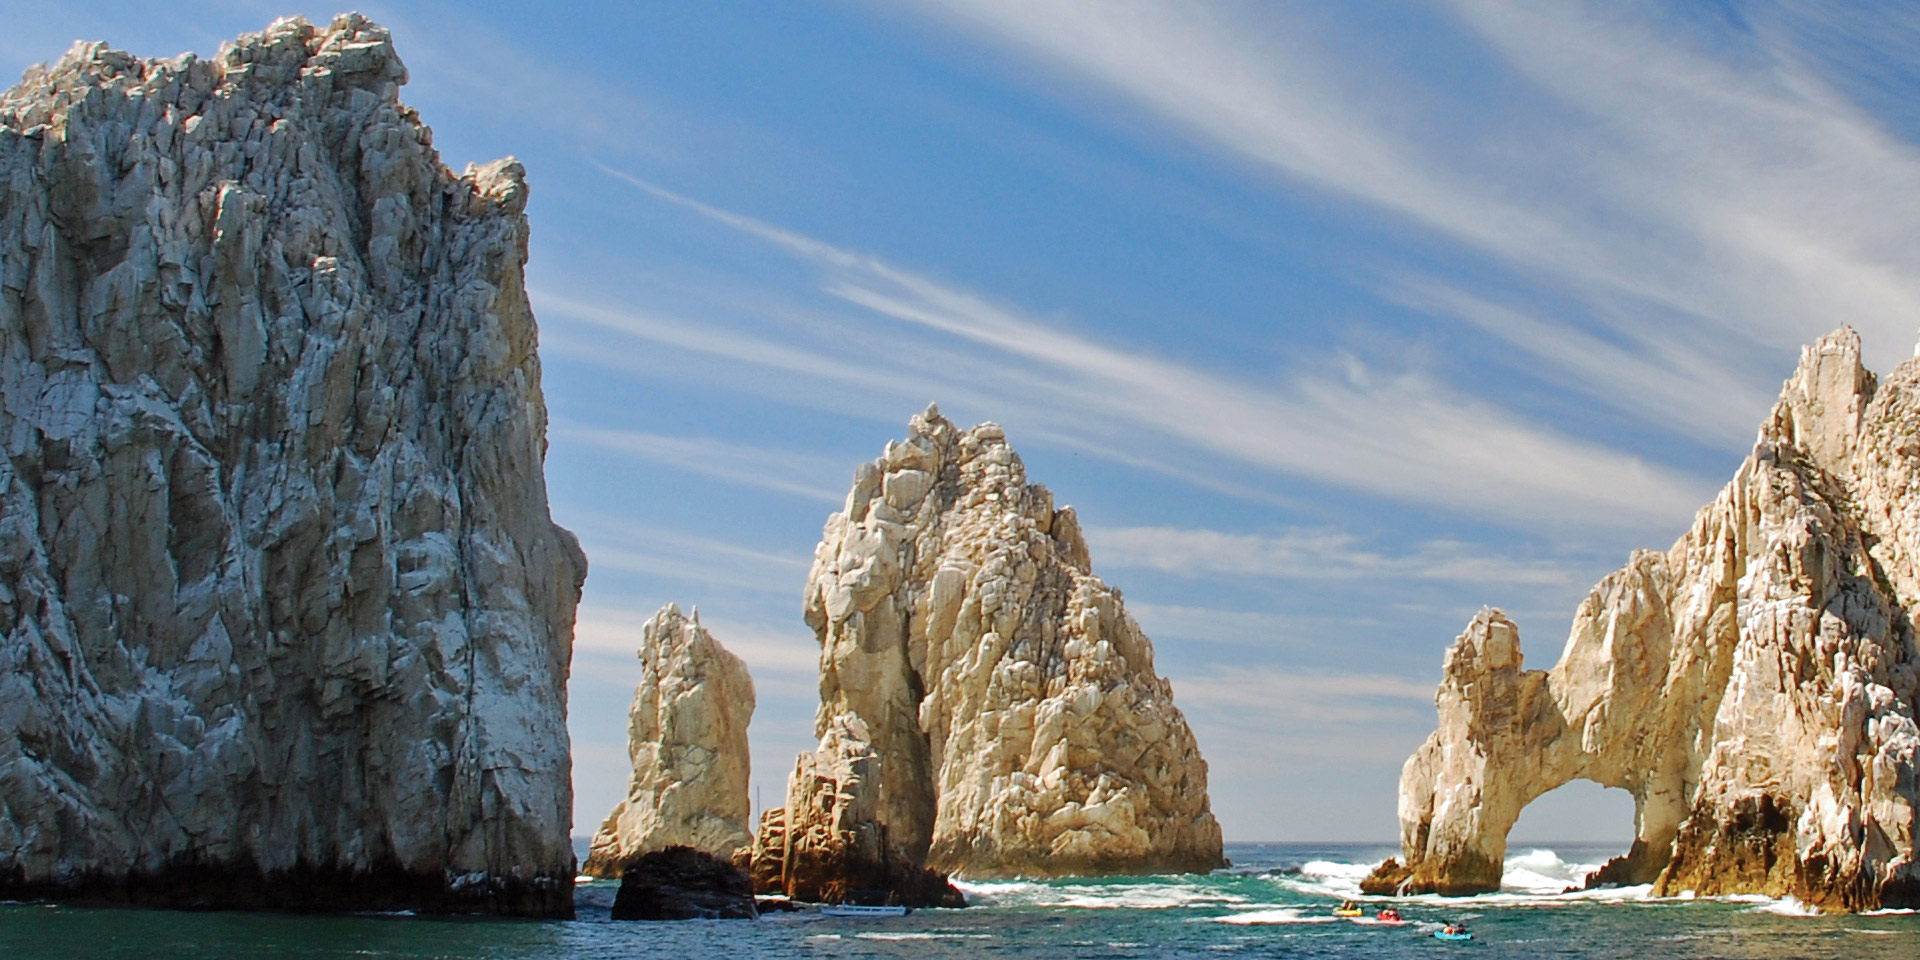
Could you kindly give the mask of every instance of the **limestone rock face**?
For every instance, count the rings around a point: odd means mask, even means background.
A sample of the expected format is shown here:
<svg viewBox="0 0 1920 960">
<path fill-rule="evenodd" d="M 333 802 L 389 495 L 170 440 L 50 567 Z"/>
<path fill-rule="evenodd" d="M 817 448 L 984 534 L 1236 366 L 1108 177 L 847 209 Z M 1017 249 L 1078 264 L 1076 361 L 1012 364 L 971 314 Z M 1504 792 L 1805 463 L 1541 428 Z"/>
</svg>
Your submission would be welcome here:
<svg viewBox="0 0 1920 960">
<path fill-rule="evenodd" d="M 859 470 L 844 510 L 829 518 L 807 585 L 804 614 L 821 642 L 821 752 L 850 739 L 838 732 L 855 719 L 866 733 L 853 739 L 877 758 L 869 780 L 874 817 L 899 859 L 970 877 L 1206 871 L 1222 864 L 1220 830 L 1208 807 L 1205 763 L 1167 683 L 1154 672 L 1152 648 L 1113 590 L 1092 575 L 1086 546 L 1071 508 L 1057 508 L 1046 488 L 1027 483 L 1023 464 L 993 423 L 961 431 L 931 408 L 913 420 L 911 436 Z M 811 803 L 808 793 L 789 790 L 790 808 Z"/>
<path fill-rule="evenodd" d="M 1577 613 L 1561 660 L 1548 672 L 1522 670 L 1517 628 L 1497 610 L 1483 610 L 1448 650 L 1438 697 L 1439 729 L 1403 768 L 1399 808 L 1410 891 L 1472 892 L 1497 888 L 1507 832 L 1526 802 L 1575 778 L 1628 790 L 1636 799 L 1636 841 L 1630 855 L 1610 865 L 1598 881 L 1654 883 L 1661 893 L 1790 895 L 1827 909 L 1920 905 L 1914 841 L 1920 674 L 1913 623 L 1920 594 L 1920 362 L 1908 361 L 1881 383 L 1861 366 L 1858 337 L 1844 327 L 1808 348 L 1738 474 L 1667 553 L 1641 552 L 1595 587 Z"/>
<path fill-rule="evenodd" d="M 545 422 L 534 320 L 523 291 L 527 184 L 511 159 L 453 175 L 439 161 L 428 130 L 396 96 L 407 75 L 384 29 L 351 14 L 323 28 L 285 19 L 204 59 L 146 60 L 85 43 L 0 97 L 0 536 L 0 897 L 74 896 L 176 905 L 395 908 L 571 916 L 570 771 L 564 688 L 585 561 L 572 537 L 550 521 L 543 476 Z"/>
<path fill-rule="evenodd" d="M 593 839 L 583 873 L 604 877 L 619 877 L 625 864 L 642 854 L 683 845 L 726 861 L 752 841 L 747 825 L 750 818 L 748 728 L 755 705 L 754 689 L 745 664 L 718 644 L 699 623 L 697 611 L 691 620 L 670 603 L 645 624 L 639 657 L 644 669 L 629 716 L 628 747 L 633 766 L 628 798 L 616 807 Z"/>
<path fill-rule="evenodd" d="M 891 838 L 888 826 L 878 815 L 884 761 L 870 745 L 872 735 L 859 717 L 835 717 L 814 754 L 802 754 L 789 781 L 786 806 L 764 812 L 748 865 L 756 892 L 776 894 L 807 902 L 842 903 L 863 892 L 883 892 L 895 903 L 911 906 L 966 907 L 964 896 L 938 871 L 925 867 Z"/>
</svg>

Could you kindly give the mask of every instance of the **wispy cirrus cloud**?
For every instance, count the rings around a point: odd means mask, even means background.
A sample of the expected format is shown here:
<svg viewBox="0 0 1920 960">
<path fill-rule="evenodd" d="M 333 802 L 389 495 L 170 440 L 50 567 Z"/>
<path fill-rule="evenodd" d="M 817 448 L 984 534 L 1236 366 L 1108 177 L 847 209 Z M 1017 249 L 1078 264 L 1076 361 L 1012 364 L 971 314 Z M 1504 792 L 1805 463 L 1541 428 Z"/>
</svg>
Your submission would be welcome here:
<svg viewBox="0 0 1920 960">
<path fill-rule="evenodd" d="M 1571 583 L 1571 573 L 1556 565 L 1496 555 L 1483 545 L 1441 540 L 1418 542 L 1391 551 L 1370 545 L 1357 534 L 1333 528 L 1297 528 L 1273 534 L 1243 534 L 1212 530 L 1165 527 L 1088 528 L 1087 537 L 1102 568 L 1151 568 L 1192 578 L 1240 577 L 1297 580 L 1415 580 L 1557 586 Z"/>
<path fill-rule="evenodd" d="M 810 696 L 816 693 L 819 646 L 803 625 L 774 626 L 701 614 L 701 625 L 724 647 L 747 662 L 757 687 L 765 691 L 777 689 L 785 694 Z M 622 658 L 635 658 L 644 638 L 644 625 L 653 614 L 601 605 L 583 605 L 578 615 L 575 634 L 576 649 L 583 653 Z M 686 614 L 696 614 L 695 608 L 686 608 Z"/>
<path fill-rule="evenodd" d="M 746 546 L 721 538 L 632 523 L 611 516 L 588 514 L 571 516 L 564 519 L 586 548 L 592 569 L 621 571 L 665 582 L 752 593 L 798 595 L 811 562 L 808 556 L 779 554 Z"/>
<path fill-rule="evenodd" d="M 710 437 L 680 437 L 640 431 L 592 427 L 558 419 L 550 425 L 549 434 L 553 438 L 668 466 L 730 483 L 837 505 L 845 499 L 843 488 L 852 474 L 845 463 L 835 458 L 797 451 L 771 449 L 765 446 L 729 442 Z"/>
<path fill-rule="evenodd" d="M 562 307 L 606 326 L 759 365 L 797 370 L 882 390 L 903 378 L 918 395 L 991 392 L 994 408 L 1016 408 L 1025 420 L 1053 433 L 1078 435 L 1137 456 L 1143 442 L 1165 447 L 1161 459 L 1180 464 L 1199 456 L 1266 473 L 1362 490 L 1392 499 L 1453 510 L 1515 526 L 1560 528 L 1633 526 L 1685 517 L 1705 493 L 1705 484 L 1627 454 L 1565 435 L 1414 372 L 1383 374 L 1352 357 L 1329 357 L 1273 385 L 1257 385 L 1091 337 L 979 294 L 748 216 L 708 205 L 623 173 L 608 171 L 648 193 L 785 251 L 819 270 L 820 291 L 854 309 L 836 331 L 833 354 L 779 344 L 763 330 L 666 325 L 615 309 L 576 304 Z M 849 335 L 855 326 L 879 333 L 870 337 Z M 874 355 L 857 357 L 864 343 Z"/>
<path fill-rule="evenodd" d="M 1703 43 L 1653 6 L 1453 0 L 1409 10 L 1495 53 L 1484 68 L 1501 85 L 1501 110 L 1486 115 L 1471 96 L 1450 97 L 1366 35 L 1344 35 L 1300 9 L 1225 1 L 1168 5 L 1047 0 L 922 0 L 920 8 L 1146 115 L 1215 153 L 1279 180 L 1386 214 L 1482 258 L 1500 273 L 1476 295 L 1456 278 L 1405 301 L 1406 270 L 1381 279 L 1382 296 L 1441 317 L 1454 317 L 1518 348 L 1527 361 L 1560 371 L 1593 398 L 1731 452 L 1745 444 L 1796 347 L 1844 321 L 1861 329 L 1880 364 L 1904 356 L 1920 303 L 1920 150 L 1890 133 L 1820 77 L 1785 32 L 1756 27 L 1746 36 Z"/>
</svg>

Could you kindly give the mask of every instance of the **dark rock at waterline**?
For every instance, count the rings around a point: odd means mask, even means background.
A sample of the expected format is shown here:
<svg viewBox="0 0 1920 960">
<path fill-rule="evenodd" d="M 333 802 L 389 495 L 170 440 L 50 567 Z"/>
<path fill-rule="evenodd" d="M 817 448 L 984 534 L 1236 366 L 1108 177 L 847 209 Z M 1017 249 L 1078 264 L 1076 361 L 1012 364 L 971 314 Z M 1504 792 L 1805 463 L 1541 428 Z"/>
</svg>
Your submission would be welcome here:
<svg viewBox="0 0 1920 960">
<path fill-rule="evenodd" d="M 1361 883 L 1362 893 L 1369 895 L 1395 895 L 1400 892 L 1400 888 L 1412 875 L 1413 871 L 1404 866 L 1395 858 L 1390 857 L 1374 869 Z"/>
<path fill-rule="evenodd" d="M 748 875 L 730 863 L 690 847 L 678 846 L 642 855 L 626 865 L 611 912 L 612 920 L 754 919 L 758 914 Z"/>
<path fill-rule="evenodd" d="M 1663 851 L 1656 851 L 1643 840 L 1635 840 L 1628 854 L 1610 859 L 1599 869 L 1588 874 L 1581 888 L 1569 888 L 1569 892 L 1581 889 L 1589 890 L 1612 887 L 1654 883 L 1667 862 Z"/>
</svg>

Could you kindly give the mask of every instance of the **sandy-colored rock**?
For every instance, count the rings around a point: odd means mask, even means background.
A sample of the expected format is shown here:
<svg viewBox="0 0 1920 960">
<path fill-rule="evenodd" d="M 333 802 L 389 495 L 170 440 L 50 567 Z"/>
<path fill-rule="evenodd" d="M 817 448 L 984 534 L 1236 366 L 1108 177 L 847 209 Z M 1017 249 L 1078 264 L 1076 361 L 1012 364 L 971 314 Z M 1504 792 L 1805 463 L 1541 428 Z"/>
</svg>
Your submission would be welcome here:
<svg viewBox="0 0 1920 960">
<path fill-rule="evenodd" d="M 815 752 L 801 755 L 789 780 L 786 806 L 765 811 L 748 862 L 755 891 L 809 902 L 842 903 L 861 893 L 882 893 L 889 902 L 908 906 L 965 907 L 965 897 L 938 871 L 925 867 L 892 839 L 888 826 L 879 815 L 879 798 L 886 762 L 870 745 L 871 733 L 858 717 L 835 716 Z"/>
<path fill-rule="evenodd" d="M 1072 509 L 1057 508 L 1045 487 L 1027 483 L 1023 465 L 994 423 L 961 431 L 931 408 L 913 420 L 911 436 L 859 470 L 843 511 L 830 516 L 808 581 L 805 612 L 822 645 L 819 727 L 824 749 L 846 722 L 857 719 L 867 734 L 859 738 L 880 759 L 871 785 L 874 822 L 884 827 L 895 858 L 968 877 L 1204 871 L 1222 865 L 1220 830 L 1208 807 L 1205 763 L 1167 683 L 1154 670 L 1152 647 L 1111 589 L 1095 577 Z M 790 787 L 789 804 L 810 802 Z"/>
<path fill-rule="evenodd" d="M 1596 880 L 1653 883 L 1661 893 L 1790 895 L 1828 909 L 1920 906 L 1914 839 L 1920 681 L 1913 623 L 1920 595 L 1920 361 L 1909 361 L 1880 383 L 1860 365 L 1858 336 L 1844 328 L 1808 348 L 1739 472 L 1669 552 L 1637 552 L 1624 568 L 1601 581 L 1580 608 L 1560 660 L 1550 671 L 1522 670 L 1517 628 L 1497 610 L 1483 610 L 1448 650 L 1438 697 L 1439 729 L 1404 767 L 1399 793 L 1403 854 L 1412 873 L 1402 889 L 1465 893 L 1497 888 L 1507 832 L 1527 802 L 1575 778 L 1625 789 L 1636 798 L 1635 848 Z"/>
<path fill-rule="evenodd" d="M 511 159 L 453 174 L 440 164 L 428 130 L 397 97 L 406 73 L 384 29 L 350 14 L 321 29 L 286 19 L 205 59 L 146 60 L 85 43 L 0 97 L 0 520 L 0 896 L 78 896 L 174 905 L 402 908 L 571 916 L 570 771 L 564 688 L 585 561 L 572 537 L 550 522 L 543 476 L 545 420 L 534 322 L 523 288 L 527 186 Z"/>
<path fill-rule="evenodd" d="M 628 748 L 633 766 L 627 798 L 614 808 L 593 839 L 582 873 L 602 877 L 619 877 L 625 864 L 644 854 L 682 845 L 730 862 L 736 850 L 751 845 L 750 820 L 748 728 L 755 705 L 753 685 L 745 664 L 715 641 L 699 623 L 697 609 L 691 619 L 670 603 L 645 624 L 638 656 L 643 671 L 629 715 Z"/>
</svg>

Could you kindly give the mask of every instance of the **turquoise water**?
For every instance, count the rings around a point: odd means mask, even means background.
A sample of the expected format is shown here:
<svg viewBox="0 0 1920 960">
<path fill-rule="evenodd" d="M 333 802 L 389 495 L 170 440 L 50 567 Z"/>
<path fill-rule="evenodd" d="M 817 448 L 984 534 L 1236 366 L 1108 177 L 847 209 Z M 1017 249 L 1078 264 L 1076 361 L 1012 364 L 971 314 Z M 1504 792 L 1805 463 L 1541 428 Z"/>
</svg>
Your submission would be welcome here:
<svg viewBox="0 0 1920 960">
<path fill-rule="evenodd" d="M 1901 914 L 1848 917 L 1805 916 L 1792 902 L 1648 899 L 1643 888 L 1565 895 L 1559 889 L 1614 851 L 1561 847 L 1554 852 L 1517 847 L 1508 861 L 1505 891 L 1469 899 L 1410 898 L 1396 903 L 1412 923 L 1398 928 L 1332 918 L 1329 910 L 1389 848 L 1357 845 L 1231 844 L 1227 850 L 1236 867 L 1213 875 L 968 885 L 977 907 L 959 911 L 921 911 L 902 918 L 844 921 L 801 912 L 748 921 L 663 924 L 615 923 L 605 919 L 615 883 L 592 883 L 579 888 L 580 919 L 572 922 L 509 921 L 380 915 L 323 917 L 0 904 L 0 958 L 502 958 L 898 958 L 924 960 L 952 957 L 1048 958 L 1291 957 L 1429 957 L 1463 953 L 1485 957 L 1700 958 L 1913 958 L 1920 955 L 1920 916 Z M 1443 943 L 1430 938 L 1433 927 L 1451 918 L 1467 920 L 1478 938 L 1470 943 Z"/>
</svg>

